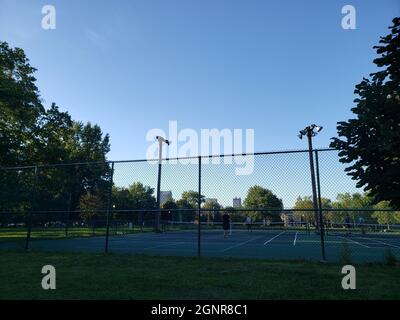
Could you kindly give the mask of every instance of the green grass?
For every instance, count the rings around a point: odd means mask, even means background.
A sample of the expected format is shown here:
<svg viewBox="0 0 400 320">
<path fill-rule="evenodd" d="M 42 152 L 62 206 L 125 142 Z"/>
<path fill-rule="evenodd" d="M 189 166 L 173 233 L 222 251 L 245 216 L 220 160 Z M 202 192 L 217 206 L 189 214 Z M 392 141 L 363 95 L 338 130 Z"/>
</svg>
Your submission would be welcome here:
<svg viewBox="0 0 400 320">
<path fill-rule="evenodd" d="M 84 253 L 79 254 L 69 253 L 30 253 L 2 251 L 0 255 L 0 299 L 400 299 L 399 266 L 388 266 L 376 264 L 357 265 L 357 291 L 346 291 L 341 288 L 341 266 L 337 264 L 321 264 L 317 262 L 297 262 L 233 259 L 181 257 L 157 257 L 159 256 Z M 41 290 L 41 267 L 46 264 L 55 265 L 57 272 L 57 289 L 52 291 Z"/>
</svg>

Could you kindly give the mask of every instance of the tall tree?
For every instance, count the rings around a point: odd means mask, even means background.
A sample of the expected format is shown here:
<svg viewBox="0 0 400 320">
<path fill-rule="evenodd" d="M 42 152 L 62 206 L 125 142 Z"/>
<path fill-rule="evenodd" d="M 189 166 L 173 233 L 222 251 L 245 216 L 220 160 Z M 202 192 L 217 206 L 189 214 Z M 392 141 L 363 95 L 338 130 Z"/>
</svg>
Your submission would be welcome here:
<svg viewBox="0 0 400 320">
<path fill-rule="evenodd" d="M 195 204 L 194 201 L 189 202 L 186 196 L 184 196 L 185 192 L 184 191 L 183 197 L 175 202 L 179 210 L 179 220 L 182 221 L 194 221 L 196 218 L 196 212 L 195 208 L 197 208 L 196 202 Z"/>
<path fill-rule="evenodd" d="M 93 229 L 93 233 L 94 232 L 95 224 L 95 218 L 98 218 L 99 211 L 103 209 L 104 209 L 104 201 L 99 195 L 90 193 L 87 193 L 81 196 L 79 205 L 80 211 L 80 216 L 82 220 L 89 224 L 90 224 Z"/>
<path fill-rule="evenodd" d="M 114 206 L 116 210 L 115 217 L 122 219 L 128 219 L 132 221 L 137 221 L 140 223 L 142 222 L 147 210 L 153 210 L 156 206 L 156 200 L 154 196 L 154 189 L 139 182 L 136 182 L 126 188 L 122 187 L 112 187 L 112 201 Z M 132 210 L 130 212 L 125 212 L 125 210 Z M 124 210 L 123 212 L 118 212 L 118 210 Z M 154 212 L 151 212 L 150 215 L 154 215 Z"/>
<path fill-rule="evenodd" d="M 202 207 L 202 208 L 206 210 L 204 213 L 205 214 L 207 218 L 207 222 L 210 222 L 214 220 L 219 219 L 219 212 L 222 207 L 221 206 L 218 202 L 207 200 L 209 201 L 205 201 Z"/>
<path fill-rule="evenodd" d="M 357 187 L 363 187 L 373 199 L 374 204 L 387 199 L 393 208 L 400 208 L 400 158 L 399 154 L 400 146 L 400 18 L 393 19 L 393 24 L 390 28 L 391 32 L 379 41 L 380 45 L 374 47 L 379 57 L 373 61 L 380 70 L 371 74 L 369 79 L 365 78 L 356 86 L 355 93 L 359 96 L 353 101 L 357 104 L 352 110 L 356 117 L 345 122 L 339 122 L 337 128 L 339 138 L 333 138 L 330 146 L 339 149 L 340 162 L 351 164 L 345 169 L 351 177 L 357 181 Z"/>
<path fill-rule="evenodd" d="M 152 209 L 156 208 L 156 199 L 154 195 L 154 188 L 152 188 L 148 186 L 144 186 L 141 182 L 135 182 L 128 188 L 133 200 L 134 208 L 137 209 Z"/>
<path fill-rule="evenodd" d="M 197 208 L 198 205 L 199 193 L 195 191 L 190 190 L 188 191 L 184 191 L 182 194 L 181 199 L 187 201 L 193 208 Z M 200 195 L 200 202 L 203 203 L 205 198 L 204 195 Z"/>
<path fill-rule="evenodd" d="M 311 223 L 315 222 L 315 215 L 313 203 L 312 196 L 308 196 L 302 197 L 299 196 L 296 200 L 294 207 L 294 215 L 298 221 L 302 221 Z M 332 207 L 331 200 L 326 198 L 321 198 L 321 204 L 323 209 L 331 209 Z M 329 211 L 328 211 L 323 215 L 329 220 L 333 221 L 335 214 Z"/>
<path fill-rule="evenodd" d="M 131 193 L 130 192 L 128 188 L 112 186 L 112 202 L 115 207 L 116 210 L 127 210 L 134 209 L 136 204 Z"/>
<path fill-rule="evenodd" d="M 18 48 L 10 48 L 6 42 L 0 42 L 0 167 L 5 167 L 25 165 L 99 161 L 104 162 L 110 149 L 109 135 L 103 135 L 99 126 L 73 121 L 67 112 L 61 112 L 54 102 L 47 111 L 42 104 L 39 91 L 35 84 L 36 80 L 33 75 L 36 69 L 31 66 L 23 50 Z M 40 167 L 37 181 L 33 169 L 17 170 L 0 170 L 0 210 L 14 212 L 23 211 L 32 207 L 34 192 L 36 205 L 35 209 L 48 210 L 63 210 L 78 208 L 81 196 L 87 193 L 96 193 L 103 197 L 110 186 L 110 167 L 106 164 L 74 167 Z"/>
<path fill-rule="evenodd" d="M 330 217 L 330 221 L 337 223 L 343 223 L 347 214 L 348 214 L 355 224 L 359 218 L 363 218 L 365 222 L 372 222 L 371 214 L 370 211 L 364 209 L 371 209 L 372 203 L 371 205 L 372 199 L 367 194 L 353 193 L 354 194 L 346 193 L 339 193 L 336 198 L 336 199 L 332 204 L 333 209 L 339 210 L 331 212 Z"/>
<path fill-rule="evenodd" d="M 18 48 L 10 48 L 6 42 L 0 42 L 0 166 L 11 166 L 29 163 L 32 152 L 35 152 L 36 138 L 38 131 L 38 127 L 37 122 L 40 115 L 45 111 L 40 99 L 39 91 L 35 84 L 36 79 L 33 75 L 36 69 L 31 66 L 23 50 Z"/>
<path fill-rule="evenodd" d="M 280 212 L 283 208 L 283 204 L 282 200 L 277 197 L 272 191 L 256 185 L 250 188 L 244 201 L 244 207 L 247 209 L 262 209 L 264 210 L 251 212 L 249 213 L 253 219 L 257 219 L 263 217 L 269 217 L 275 220 L 279 220 Z M 274 210 L 267 210 L 272 209 Z"/>
<path fill-rule="evenodd" d="M 396 212 L 391 211 L 392 208 L 390 206 L 388 201 L 382 201 L 373 206 L 373 208 L 377 210 L 373 212 L 372 217 L 375 218 L 378 223 L 386 225 L 389 230 L 391 224 L 400 223 L 400 211 L 396 211 Z M 386 210 L 391 210 L 389 211 L 384 211 Z"/>
</svg>

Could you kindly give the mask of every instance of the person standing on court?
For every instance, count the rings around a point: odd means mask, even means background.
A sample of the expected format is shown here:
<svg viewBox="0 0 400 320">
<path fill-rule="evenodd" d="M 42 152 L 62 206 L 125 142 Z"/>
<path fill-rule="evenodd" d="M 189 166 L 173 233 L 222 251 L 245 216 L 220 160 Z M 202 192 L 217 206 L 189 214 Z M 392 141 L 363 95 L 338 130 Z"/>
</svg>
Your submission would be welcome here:
<svg viewBox="0 0 400 320">
<path fill-rule="evenodd" d="M 347 230 L 347 235 L 350 235 L 351 233 L 351 229 L 352 225 L 350 216 L 347 212 L 345 219 L 345 226 Z"/>
<path fill-rule="evenodd" d="M 252 224 L 252 220 L 250 216 L 248 215 L 246 215 L 245 223 L 248 231 L 251 232 L 252 230 L 251 231 Z"/>
<path fill-rule="evenodd" d="M 228 233 L 230 229 L 230 217 L 228 213 L 226 211 L 222 217 L 222 221 L 224 233 L 224 237 L 225 239 L 228 235 Z"/>
</svg>

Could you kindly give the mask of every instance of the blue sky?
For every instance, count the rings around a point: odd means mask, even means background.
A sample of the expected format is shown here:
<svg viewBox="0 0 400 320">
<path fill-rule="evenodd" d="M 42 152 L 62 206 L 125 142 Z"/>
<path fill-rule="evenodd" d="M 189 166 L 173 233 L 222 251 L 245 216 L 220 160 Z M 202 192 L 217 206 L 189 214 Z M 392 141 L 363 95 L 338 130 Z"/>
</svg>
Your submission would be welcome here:
<svg viewBox="0 0 400 320">
<path fill-rule="evenodd" d="M 170 0 L 144 1 L 42 1 L 0 0 L 0 39 L 25 50 L 33 66 L 38 68 L 37 79 L 46 107 L 54 101 L 64 110 L 68 110 L 75 120 L 97 122 L 111 137 L 112 149 L 108 158 L 117 160 L 122 159 L 143 158 L 149 143 L 145 141 L 146 132 L 153 127 L 167 129 L 169 120 L 177 120 L 179 129 L 224 128 L 253 128 L 255 132 L 255 150 L 260 151 L 304 148 L 306 143 L 296 138 L 296 131 L 313 122 L 323 125 L 325 129 L 315 141 L 317 146 L 327 147 L 330 137 L 335 135 L 336 122 L 348 119 L 351 115 L 354 85 L 375 69 L 372 61 L 375 55 L 373 48 L 381 35 L 387 34 L 391 19 L 400 13 L 400 4 L 397 0 L 317 1 Z M 53 4 L 57 11 L 57 29 L 52 31 L 41 30 L 41 7 L 46 4 Z M 341 29 L 342 6 L 351 3 L 357 10 L 357 30 Z"/>
<path fill-rule="evenodd" d="M 392 18 L 400 14 L 400 2 L 396 0 L 318 1 L 211 0 L 69 1 L 0 0 L 0 40 L 24 49 L 32 64 L 37 68 L 37 82 L 46 106 L 54 101 L 75 119 L 99 124 L 103 130 L 111 135 L 111 150 L 109 158 L 114 160 L 144 158 L 149 144 L 145 139 L 147 132 L 153 128 L 168 129 L 168 120 L 178 120 L 178 129 L 228 128 L 255 129 L 255 151 L 298 149 L 306 148 L 305 141 L 296 137 L 298 130 L 311 123 L 323 125 L 324 129 L 315 140 L 316 147 L 327 147 L 332 136 L 336 135 L 336 122 L 350 118 L 354 86 L 375 69 L 372 63 L 376 52 L 371 48 L 377 44 L 380 36 L 387 34 Z M 42 5 L 53 4 L 57 11 L 57 29 L 44 31 L 41 27 Z M 342 7 L 351 3 L 356 9 L 356 30 L 341 29 Z"/>
</svg>

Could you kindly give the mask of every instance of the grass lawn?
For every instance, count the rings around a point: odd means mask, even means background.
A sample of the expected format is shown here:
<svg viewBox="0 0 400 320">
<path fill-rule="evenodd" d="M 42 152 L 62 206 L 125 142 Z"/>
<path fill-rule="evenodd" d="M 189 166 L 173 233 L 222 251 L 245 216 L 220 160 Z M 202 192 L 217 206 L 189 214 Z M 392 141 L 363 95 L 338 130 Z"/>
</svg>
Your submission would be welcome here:
<svg viewBox="0 0 400 320">
<path fill-rule="evenodd" d="M 317 262 L 297 262 L 233 259 L 180 257 L 166 257 L 139 255 L 80 253 L 30 253 L 1 251 L 0 256 L 0 299 L 400 299 L 399 266 L 393 267 L 376 264 L 357 265 L 357 290 L 350 291 L 341 289 L 341 266 L 337 264 L 321 264 Z M 57 289 L 50 291 L 41 290 L 41 267 L 46 264 L 55 265 L 57 272 Z"/>
</svg>

